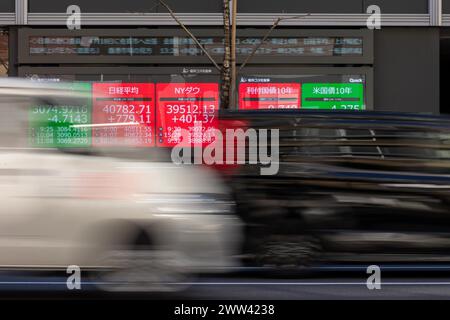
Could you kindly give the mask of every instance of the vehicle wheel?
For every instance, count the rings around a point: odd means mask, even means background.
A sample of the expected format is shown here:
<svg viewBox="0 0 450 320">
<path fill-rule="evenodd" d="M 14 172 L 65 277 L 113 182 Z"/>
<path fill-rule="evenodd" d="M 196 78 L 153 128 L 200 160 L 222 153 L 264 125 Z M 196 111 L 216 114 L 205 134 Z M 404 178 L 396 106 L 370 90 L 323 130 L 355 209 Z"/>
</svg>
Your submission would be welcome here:
<svg viewBox="0 0 450 320">
<path fill-rule="evenodd" d="M 132 244 L 112 249 L 104 253 L 100 259 L 100 265 L 105 266 L 105 270 L 96 272 L 94 276 L 96 286 L 104 291 L 119 292 L 170 292 L 181 291 L 187 287 L 186 283 L 189 279 L 188 274 L 183 266 L 183 256 L 175 251 L 160 249 L 153 245 L 145 234 L 140 234 Z"/>
<path fill-rule="evenodd" d="M 304 272 L 317 260 L 322 250 L 322 247 L 319 239 L 313 236 L 301 236 L 279 235 L 269 237 L 261 242 L 256 248 L 255 261 L 258 267 L 263 267 L 276 273 L 285 274 Z"/>
</svg>

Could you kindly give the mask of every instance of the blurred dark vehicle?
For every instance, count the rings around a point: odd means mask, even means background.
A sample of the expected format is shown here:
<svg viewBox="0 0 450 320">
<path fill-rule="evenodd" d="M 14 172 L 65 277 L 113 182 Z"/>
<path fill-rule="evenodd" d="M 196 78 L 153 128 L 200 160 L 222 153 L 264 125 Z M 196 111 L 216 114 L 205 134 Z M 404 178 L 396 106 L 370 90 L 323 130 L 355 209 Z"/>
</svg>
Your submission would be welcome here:
<svg viewBox="0 0 450 320">
<path fill-rule="evenodd" d="M 244 250 L 249 264 L 259 266 L 292 267 L 299 268 L 322 262 L 415 262 L 450 261 L 450 118 L 427 115 L 367 112 L 305 111 L 260 111 L 232 112 L 221 115 L 224 122 L 242 124 L 254 129 L 279 129 L 280 136 L 279 149 L 280 165 L 278 174 L 271 176 L 260 175 L 260 165 L 248 164 L 230 168 L 231 183 L 237 201 L 239 214 L 246 223 L 246 242 Z"/>
</svg>

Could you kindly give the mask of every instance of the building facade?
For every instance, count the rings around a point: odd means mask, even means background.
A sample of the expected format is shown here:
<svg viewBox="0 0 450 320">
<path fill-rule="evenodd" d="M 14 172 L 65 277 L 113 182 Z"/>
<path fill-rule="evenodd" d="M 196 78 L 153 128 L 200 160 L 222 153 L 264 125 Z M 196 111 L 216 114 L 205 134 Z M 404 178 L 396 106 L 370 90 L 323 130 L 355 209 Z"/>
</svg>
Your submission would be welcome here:
<svg viewBox="0 0 450 320">
<path fill-rule="evenodd" d="M 450 0 L 276 0 L 238 0 L 237 19 L 238 105 L 238 109 L 271 108 L 341 109 L 421 112 L 434 114 L 450 112 L 444 97 L 440 96 L 442 82 L 440 72 L 450 61 L 450 6 Z M 220 73 L 199 48 L 186 34 L 158 1 L 140 0 L 117 1 L 105 0 L 1 0 L 0 5 L 0 57 L 8 69 L 8 75 L 41 79 L 95 82 L 152 83 L 157 87 L 157 83 L 220 83 Z M 220 67 L 223 58 L 222 0 L 167 0 L 166 2 L 177 16 L 196 36 Z M 81 30 L 67 29 L 67 7 L 77 5 L 81 11 Z M 381 29 L 370 30 L 366 25 L 371 16 L 367 8 L 375 4 L 381 9 Z M 260 43 L 277 18 L 284 18 L 244 67 L 239 67 Z"/>
</svg>

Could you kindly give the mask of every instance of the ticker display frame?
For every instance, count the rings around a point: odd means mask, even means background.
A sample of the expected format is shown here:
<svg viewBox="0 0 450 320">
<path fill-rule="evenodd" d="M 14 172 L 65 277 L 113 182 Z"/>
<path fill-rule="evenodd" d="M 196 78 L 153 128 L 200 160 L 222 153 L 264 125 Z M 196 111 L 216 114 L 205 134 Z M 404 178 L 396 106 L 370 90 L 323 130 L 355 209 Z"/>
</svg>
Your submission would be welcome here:
<svg viewBox="0 0 450 320">
<path fill-rule="evenodd" d="M 257 68 L 253 67 L 245 68 L 239 73 L 237 79 L 241 76 L 248 77 L 253 76 L 264 77 L 268 77 L 272 75 L 284 75 L 288 76 L 303 75 L 365 75 L 365 100 L 366 106 L 365 111 L 370 111 L 374 110 L 374 77 L 373 68 L 365 66 L 363 67 L 275 67 L 263 67 Z M 236 102 L 239 99 L 237 91 L 236 93 Z M 239 82 L 236 85 L 238 89 Z"/>
<path fill-rule="evenodd" d="M 31 74 L 42 75 L 91 75 L 125 75 L 129 74 L 138 75 L 144 75 L 165 76 L 173 74 L 192 74 L 214 78 L 220 83 L 220 74 L 216 69 L 209 66 L 171 67 L 83 67 L 43 67 L 23 66 L 19 68 L 19 76 L 24 77 Z M 365 75 L 365 98 L 366 106 L 365 110 L 369 111 L 374 110 L 374 75 L 373 68 L 369 66 L 355 67 L 327 67 L 323 66 L 311 67 L 286 67 L 282 66 L 278 67 L 262 66 L 257 68 L 253 67 L 244 68 L 238 75 L 238 76 L 259 76 L 282 75 L 349 75 L 358 74 Z M 236 101 L 238 101 L 237 91 L 236 93 Z M 238 82 L 235 87 L 238 88 Z M 110 80 L 103 80 L 106 82 Z"/>
</svg>

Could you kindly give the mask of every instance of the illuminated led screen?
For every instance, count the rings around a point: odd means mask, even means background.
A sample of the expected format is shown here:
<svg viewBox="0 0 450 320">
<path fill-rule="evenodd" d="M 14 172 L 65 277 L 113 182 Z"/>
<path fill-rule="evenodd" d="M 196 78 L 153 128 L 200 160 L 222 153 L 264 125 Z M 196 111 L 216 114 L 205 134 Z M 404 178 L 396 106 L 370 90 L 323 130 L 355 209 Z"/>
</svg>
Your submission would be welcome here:
<svg viewBox="0 0 450 320">
<path fill-rule="evenodd" d="M 31 146 L 38 147 L 87 147 L 92 145 L 92 133 L 89 127 L 85 126 L 92 123 L 91 99 L 87 98 L 85 99 L 77 99 L 76 104 L 74 104 L 69 101 L 65 104 L 59 105 L 54 105 L 43 102 L 37 105 L 31 106 L 28 112 L 29 128 L 29 142 Z M 73 89 L 90 90 L 91 85 L 87 83 L 73 83 Z"/>
<path fill-rule="evenodd" d="M 30 145 L 36 147 L 66 147 L 70 148 L 127 146 L 138 147 L 162 147 L 206 145 L 214 141 L 214 129 L 218 128 L 219 84 L 215 82 L 129 82 L 74 82 L 71 88 L 86 91 L 86 98 L 63 102 L 58 105 L 44 102 L 31 106 L 28 112 Z M 240 77 L 238 90 L 240 110 L 275 109 L 316 109 L 339 110 L 362 110 L 366 109 L 365 94 L 365 77 L 361 75 L 308 75 L 300 76 Z M 185 132 L 190 133 L 184 137 Z"/>
<path fill-rule="evenodd" d="M 203 56 L 204 53 L 191 38 L 184 36 L 153 37 L 145 36 L 30 36 L 28 40 L 29 48 L 29 54 L 33 56 L 42 56 L 46 55 L 59 56 Z M 258 56 L 305 56 L 312 57 L 363 56 L 363 38 L 348 36 L 331 36 L 319 37 L 310 36 L 306 37 L 270 37 L 262 43 L 263 37 L 237 37 L 236 42 L 236 54 L 241 57 L 252 53 L 256 45 L 260 47 L 253 55 Z M 224 51 L 223 37 L 207 37 L 199 36 L 198 40 L 209 54 L 223 57 Z"/>
<path fill-rule="evenodd" d="M 93 125 L 92 130 L 93 142 L 93 146 L 106 146 L 123 145 L 141 147 L 152 147 L 154 144 L 154 118 L 155 114 L 154 83 L 94 83 L 92 92 L 93 102 Z"/>
<path fill-rule="evenodd" d="M 43 104 L 31 106 L 29 110 L 29 133 L 30 145 L 37 147 L 107 147 L 120 146 L 143 147 L 171 147 L 181 143 L 181 145 L 210 144 L 214 138 L 212 129 L 218 127 L 219 88 L 218 83 L 145 83 L 94 82 L 75 84 L 89 93 L 86 99 L 77 100 L 78 105 L 57 105 Z M 183 139 L 182 130 L 190 133 Z"/>
<path fill-rule="evenodd" d="M 182 145 L 203 144 L 211 143 L 214 139 L 212 129 L 218 128 L 217 112 L 219 107 L 219 88 L 217 83 L 158 83 L 156 87 L 157 101 L 158 105 L 157 112 L 157 125 L 156 125 L 158 136 L 157 141 L 157 145 L 167 147 L 176 145 L 182 142 Z M 182 129 L 190 133 L 186 136 L 187 142 L 182 136 Z"/>
<path fill-rule="evenodd" d="M 365 75 L 307 75 L 305 76 L 275 76 L 263 77 L 259 76 L 251 77 L 241 77 L 239 85 L 239 110 L 260 109 L 313 109 L 336 110 L 355 110 L 357 111 L 366 109 L 365 92 Z"/>
</svg>

